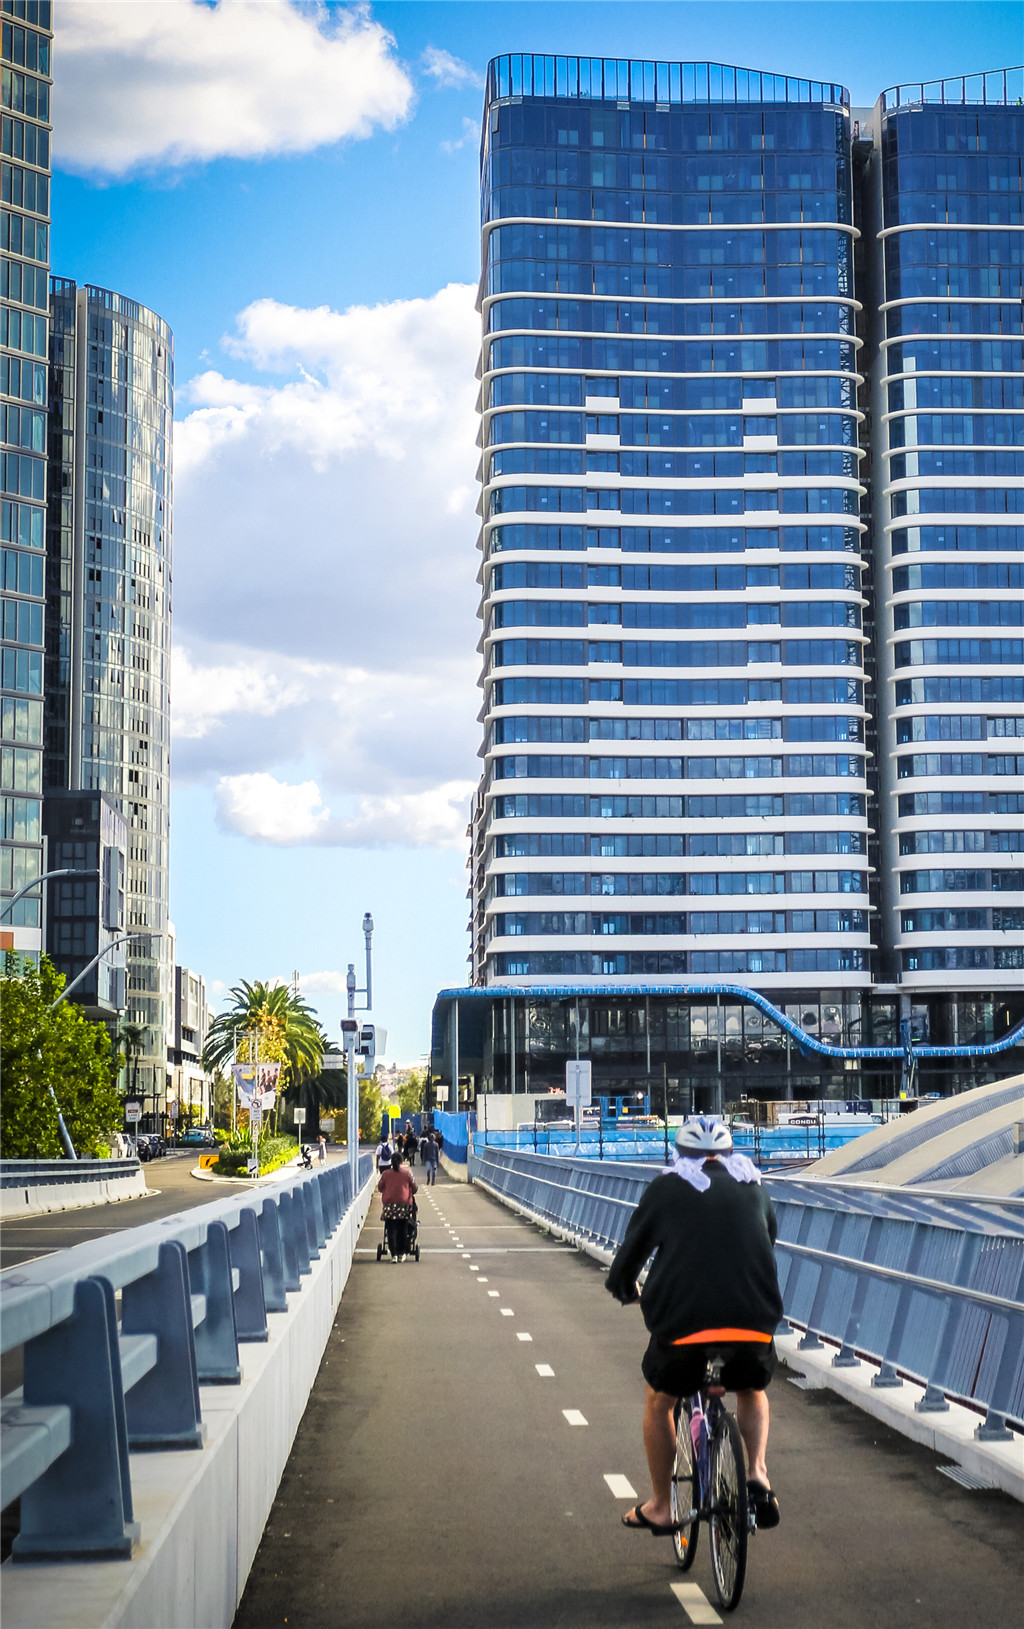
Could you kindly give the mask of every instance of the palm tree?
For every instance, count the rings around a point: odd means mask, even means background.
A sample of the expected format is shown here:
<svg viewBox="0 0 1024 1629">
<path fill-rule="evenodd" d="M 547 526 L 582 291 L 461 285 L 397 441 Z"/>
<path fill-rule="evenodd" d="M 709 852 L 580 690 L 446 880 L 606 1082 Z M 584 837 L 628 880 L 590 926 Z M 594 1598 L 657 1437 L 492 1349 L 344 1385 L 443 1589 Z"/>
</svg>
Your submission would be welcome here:
<svg viewBox="0 0 1024 1629">
<path fill-rule="evenodd" d="M 327 1038 L 312 1009 L 287 985 L 269 985 L 263 981 L 243 982 L 231 989 L 232 1006 L 214 1019 L 208 1030 L 202 1056 L 203 1067 L 210 1073 L 225 1066 L 234 1058 L 247 1062 L 282 1062 L 280 1091 L 319 1073 Z"/>
<path fill-rule="evenodd" d="M 146 1049 L 147 1027 L 124 1019 L 119 1026 L 117 1039 L 124 1052 L 126 1071 L 131 1074 L 131 1091 L 134 1096 L 137 1086 L 138 1064 L 139 1057 Z"/>
</svg>

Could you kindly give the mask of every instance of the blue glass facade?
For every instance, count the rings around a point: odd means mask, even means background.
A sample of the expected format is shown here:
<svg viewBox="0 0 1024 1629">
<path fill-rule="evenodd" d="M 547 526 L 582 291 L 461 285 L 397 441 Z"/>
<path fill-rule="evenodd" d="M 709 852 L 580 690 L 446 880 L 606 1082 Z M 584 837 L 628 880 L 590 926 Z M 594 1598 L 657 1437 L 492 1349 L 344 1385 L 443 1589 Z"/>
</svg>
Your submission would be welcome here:
<svg viewBox="0 0 1024 1629">
<path fill-rule="evenodd" d="M 1024 812 L 1024 595 L 1024 337 L 1022 331 L 1024 107 L 1009 98 L 964 103 L 955 83 L 941 100 L 892 96 L 879 114 L 877 157 L 881 331 L 876 384 L 880 490 L 877 546 L 886 652 L 881 700 L 887 746 L 883 755 L 886 927 L 897 975 L 908 990 L 1019 991 L 1024 963 L 1024 900 L 1020 837 Z"/>
<path fill-rule="evenodd" d="M 884 92 L 874 110 L 851 110 L 844 88 L 711 64 L 503 56 L 488 71 L 481 150 L 481 571 L 483 771 L 472 820 L 472 985 L 495 990 L 490 1006 L 444 999 L 433 1068 L 442 1080 L 467 1072 L 471 1091 L 557 1088 L 574 1049 L 593 1059 L 602 1090 L 627 1091 L 661 1075 L 675 1107 L 719 1105 L 742 1089 L 763 1096 L 880 1095 L 893 1089 L 891 1070 L 812 1064 L 734 986 L 762 991 L 804 1032 L 845 1045 L 990 1044 L 1024 1014 L 1020 818 L 1024 810 L 1024 630 L 1021 623 L 1024 408 L 1022 359 L 1021 69 Z M 926 1066 L 921 1084 L 947 1090 L 987 1077 L 950 1061 Z M 699 992 L 716 980 L 733 981 L 709 1003 Z"/>
<path fill-rule="evenodd" d="M 126 825 L 124 926 L 145 935 L 127 946 L 126 1018 L 145 1029 L 146 1049 L 132 1078 L 141 1097 L 164 1099 L 173 951 L 168 931 L 171 529 L 172 490 L 173 336 L 163 319 L 134 300 L 105 289 L 52 279 L 50 496 L 47 532 L 46 746 L 43 781 L 47 790 L 104 794 Z"/>
<path fill-rule="evenodd" d="M 50 0 L 2 0 L 0 7 L 0 590 L 0 903 L 43 871 L 42 818 L 44 567 L 50 186 L 50 114 L 52 25 Z M 41 901 L 38 893 L 16 903 L 2 918 L 3 945 L 35 959 L 42 948 Z"/>
<path fill-rule="evenodd" d="M 858 425 L 850 115 L 842 87 L 726 72 L 711 65 L 593 63 L 533 58 L 492 63 L 483 131 L 482 417 L 485 767 L 475 825 L 474 967 L 478 980 L 738 972 L 799 989 L 808 972 L 832 974 L 838 989 L 857 989 L 869 979 L 869 841 Z M 756 910 L 644 909 L 650 894 L 757 896 Z M 554 873 L 534 851 L 553 835 L 580 840 L 581 869 Z M 544 909 L 566 892 L 621 898 L 615 911 Z M 842 870 L 804 870 L 814 847 L 850 857 Z M 507 910 L 508 895 L 529 893 L 537 910 Z M 668 824 L 678 861 L 659 870 Z"/>
</svg>

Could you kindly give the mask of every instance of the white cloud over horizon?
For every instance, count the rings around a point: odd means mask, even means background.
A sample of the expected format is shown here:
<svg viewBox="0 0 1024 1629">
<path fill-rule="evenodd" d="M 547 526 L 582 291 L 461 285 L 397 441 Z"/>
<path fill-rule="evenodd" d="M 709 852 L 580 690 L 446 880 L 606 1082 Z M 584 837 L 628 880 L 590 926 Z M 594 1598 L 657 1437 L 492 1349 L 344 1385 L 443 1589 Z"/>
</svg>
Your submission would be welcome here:
<svg viewBox="0 0 1024 1629">
<path fill-rule="evenodd" d="M 414 95 L 411 79 L 396 57 L 394 39 L 363 4 L 330 9 L 316 0 L 220 0 L 213 6 L 194 0 L 82 0 L 55 7 L 55 162 L 61 169 L 119 177 L 139 169 L 310 151 L 325 144 L 368 137 L 376 127 L 390 131 L 409 116 Z"/>
<path fill-rule="evenodd" d="M 480 89 L 484 83 L 484 75 L 469 64 L 446 50 L 430 45 L 423 51 L 421 58 L 423 70 L 441 88 L 460 88 L 465 85 Z"/>
<path fill-rule="evenodd" d="M 475 487 L 475 360 L 479 334 L 472 287 L 451 284 L 432 297 L 336 312 L 258 301 L 244 311 L 223 349 L 247 367 L 248 380 L 208 369 L 180 393 L 191 409 L 176 427 L 174 729 L 174 783 L 210 786 L 220 827 L 260 843 L 353 846 L 462 846 L 477 763 Z"/>
</svg>

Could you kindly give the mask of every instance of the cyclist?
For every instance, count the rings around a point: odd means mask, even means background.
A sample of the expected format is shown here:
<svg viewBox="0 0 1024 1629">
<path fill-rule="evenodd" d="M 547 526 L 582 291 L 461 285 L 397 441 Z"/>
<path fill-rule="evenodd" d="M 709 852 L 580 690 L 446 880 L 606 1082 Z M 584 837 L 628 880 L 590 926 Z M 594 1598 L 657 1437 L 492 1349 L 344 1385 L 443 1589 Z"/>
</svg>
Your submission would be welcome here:
<svg viewBox="0 0 1024 1629">
<path fill-rule="evenodd" d="M 772 1336 L 783 1314 L 773 1249 L 777 1231 L 774 1210 L 752 1161 L 734 1152 L 731 1133 L 723 1123 L 702 1116 L 686 1120 L 676 1132 L 676 1155 L 670 1171 L 650 1182 L 630 1220 L 605 1285 L 624 1306 L 638 1300 L 637 1276 L 649 1257 L 654 1256 L 643 1291 L 642 1312 L 651 1338 L 641 1366 L 647 1386 L 643 1433 L 653 1495 L 622 1516 L 624 1526 L 661 1535 L 672 1534 L 671 1486 L 675 1449 L 674 1411 L 678 1399 L 698 1392 L 705 1373 L 707 1345 L 733 1345 L 741 1331 L 747 1338 L 735 1348 L 723 1370 L 723 1384 L 737 1395 L 736 1417 L 747 1453 L 749 1495 L 760 1529 L 778 1526 L 779 1506 L 764 1464 L 770 1418 L 766 1390 L 777 1360 Z"/>
</svg>

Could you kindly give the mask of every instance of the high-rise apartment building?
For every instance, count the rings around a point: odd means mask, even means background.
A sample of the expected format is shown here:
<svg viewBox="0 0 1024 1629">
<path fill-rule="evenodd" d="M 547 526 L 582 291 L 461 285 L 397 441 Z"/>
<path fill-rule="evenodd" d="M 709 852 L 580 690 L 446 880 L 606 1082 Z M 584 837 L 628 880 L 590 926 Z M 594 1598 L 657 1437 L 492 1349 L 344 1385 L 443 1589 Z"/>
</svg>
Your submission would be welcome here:
<svg viewBox="0 0 1024 1629">
<path fill-rule="evenodd" d="M 1021 1015 L 1020 788 L 1012 742 L 1024 716 L 1020 660 L 1021 482 L 1021 72 L 887 92 L 874 111 L 852 112 L 843 86 L 705 64 L 502 56 L 488 68 L 482 143 L 481 547 L 484 768 L 472 820 L 472 988 L 438 1003 L 434 1070 L 496 1091 L 558 1085 L 566 1056 L 591 1055 L 607 1093 L 671 1084 L 680 1108 L 745 1092 L 794 1096 L 885 1092 L 854 1060 L 816 1062 L 742 992 L 762 993 L 804 1034 L 842 1046 L 993 1039 Z"/>
<path fill-rule="evenodd" d="M 173 956 L 168 929 L 169 721 L 173 337 L 164 320 L 135 301 L 105 289 L 53 278 L 50 407 L 50 494 L 47 531 L 47 599 L 44 786 L 48 790 L 104 794 L 126 822 L 127 851 L 123 885 L 125 929 L 141 935 L 127 946 L 126 1020 L 145 1029 L 146 1047 L 133 1070 L 133 1088 L 145 1099 L 165 1099 Z"/>
<path fill-rule="evenodd" d="M 0 0 L 0 391 L 0 793 L 0 906 L 43 871 L 42 818 L 44 565 L 50 186 L 51 0 Z M 37 959 L 42 947 L 42 902 L 38 892 L 15 903 L 1 918 L 0 947 Z"/>
</svg>

